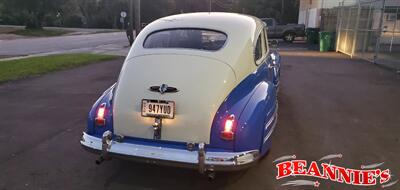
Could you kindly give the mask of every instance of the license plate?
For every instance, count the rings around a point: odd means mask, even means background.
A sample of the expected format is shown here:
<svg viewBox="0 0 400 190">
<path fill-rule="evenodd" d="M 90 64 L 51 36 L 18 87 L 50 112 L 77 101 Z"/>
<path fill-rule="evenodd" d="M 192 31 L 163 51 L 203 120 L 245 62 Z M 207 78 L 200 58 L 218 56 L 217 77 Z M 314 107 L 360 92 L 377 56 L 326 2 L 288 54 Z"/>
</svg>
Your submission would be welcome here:
<svg viewBox="0 0 400 190">
<path fill-rule="evenodd" d="M 172 119 L 174 118 L 175 106 L 175 102 L 173 101 L 159 100 L 153 100 L 143 99 L 142 102 L 141 106 L 142 114 L 140 114 L 144 117 L 150 117 L 167 118 Z"/>
</svg>

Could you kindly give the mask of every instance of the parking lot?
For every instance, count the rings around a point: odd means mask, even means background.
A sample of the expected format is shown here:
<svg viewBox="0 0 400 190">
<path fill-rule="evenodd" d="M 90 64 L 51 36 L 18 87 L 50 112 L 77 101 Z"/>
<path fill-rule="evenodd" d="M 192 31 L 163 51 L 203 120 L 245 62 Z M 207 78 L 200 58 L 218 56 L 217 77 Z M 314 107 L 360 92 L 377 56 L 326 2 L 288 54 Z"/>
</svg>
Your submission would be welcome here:
<svg viewBox="0 0 400 190">
<path fill-rule="evenodd" d="M 281 52 L 283 58 L 281 88 L 279 94 L 279 117 L 278 124 L 272 136 L 272 150 L 255 166 L 246 171 L 231 173 L 217 173 L 216 179 L 212 181 L 192 170 L 155 166 L 114 159 L 99 166 L 93 164 L 97 157 L 84 151 L 81 147 L 79 141 L 86 124 L 86 116 L 92 104 L 105 89 L 116 81 L 124 58 L 113 61 L 94 64 L 37 77 L 0 84 L 0 103 L 1 107 L 0 124 L 2 131 L 0 135 L 0 189 L 304 189 L 305 187 L 280 186 L 288 179 L 276 180 L 276 167 L 272 161 L 281 156 L 295 154 L 299 159 L 316 160 L 328 154 L 343 154 L 342 158 L 334 162 L 344 167 L 359 168 L 363 164 L 384 162 L 384 167 L 391 169 L 395 176 L 399 176 L 400 138 L 400 111 L 400 76 L 391 71 L 380 68 L 362 60 L 350 59 L 344 55 L 332 52 L 322 53 L 307 50 L 299 44 L 297 49 L 284 48 Z M 321 180 L 320 189 L 357 189 L 357 187 Z"/>
</svg>

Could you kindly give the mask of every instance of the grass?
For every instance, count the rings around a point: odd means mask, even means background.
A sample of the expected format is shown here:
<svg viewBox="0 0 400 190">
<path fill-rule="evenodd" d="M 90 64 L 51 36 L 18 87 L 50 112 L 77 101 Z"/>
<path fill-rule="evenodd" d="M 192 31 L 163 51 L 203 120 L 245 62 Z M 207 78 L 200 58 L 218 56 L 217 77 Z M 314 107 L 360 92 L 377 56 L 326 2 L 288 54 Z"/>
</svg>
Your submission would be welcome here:
<svg viewBox="0 0 400 190">
<path fill-rule="evenodd" d="M 44 56 L 19 59 L 14 60 L 0 61 L 0 83 L 7 81 L 30 77 L 47 73 L 55 71 L 67 69 L 98 62 L 110 60 L 117 58 L 119 56 L 91 54 L 78 53 L 76 54 L 65 54 Z"/>
<path fill-rule="evenodd" d="M 60 36 L 69 33 L 70 33 L 70 31 L 62 30 L 58 30 L 54 29 L 50 30 L 44 29 L 24 29 L 20 30 L 16 30 L 9 33 L 23 36 L 39 37 L 43 37 Z"/>
<path fill-rule="evenodd" d="M 115 29 L 111 30 L 100 30 L 93 32 L 95 34 L 102 33 L 106 33 L 121 32 L 125 32 L 125 30 Z"/>
</svg>

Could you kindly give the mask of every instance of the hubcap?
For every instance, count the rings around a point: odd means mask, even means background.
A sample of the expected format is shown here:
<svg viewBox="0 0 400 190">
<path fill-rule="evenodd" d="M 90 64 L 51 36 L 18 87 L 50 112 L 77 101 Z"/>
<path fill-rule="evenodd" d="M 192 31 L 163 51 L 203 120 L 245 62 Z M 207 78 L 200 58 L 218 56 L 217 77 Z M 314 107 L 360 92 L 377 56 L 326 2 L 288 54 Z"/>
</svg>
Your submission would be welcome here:
<svg viewBox="0 0 400 190">
<path fill-rule="evenodd" d="M 286 36 L 286 40 L 288 41 L 292 41 L 293 39 L 293 35 L 289 34 L 287 35 Z"/>
</svg>

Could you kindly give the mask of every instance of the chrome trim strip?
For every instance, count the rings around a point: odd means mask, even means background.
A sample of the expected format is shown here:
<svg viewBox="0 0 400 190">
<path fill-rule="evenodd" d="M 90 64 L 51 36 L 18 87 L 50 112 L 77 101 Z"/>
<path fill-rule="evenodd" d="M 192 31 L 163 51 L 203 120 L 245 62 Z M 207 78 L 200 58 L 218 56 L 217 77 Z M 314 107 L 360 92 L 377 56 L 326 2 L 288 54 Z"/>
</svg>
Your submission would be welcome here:
<svg viewBox="0 0 400 190">
<path fill-rule="evenodd" d="M 277 119 L 274 121 L 276 122 L 274 122 L 272 127 L 268 134 L 266 135 L 263 141 L 264 144 L 268 139 L 269 139 L 272 134 L 272 132 L 273 132 L 275 128 L 277 123 Z M 272 118 L 277 118 L 278 117 L 274 117 Z"/>
<path fill-rule="evenodd" d="M 270 127 L 271 123 L 275 120 L 276 116 L 276 111 L 273 116 L 273 117 L 270 118 L 270 119 L 265 126 L 264 130 L 265 130 L 269 129 L 267 128 Z"/>
<path fill-rule="evenodd" d="M 276 126 L 278 118 L 278 103 L 275 105 L 277 105 L 275 111 L 273 118 L 272 116 L 271 118 L 268 122 L 265 127 L 265 130 L 272 124 L 272 127 L 268 133 L 264 138 L 263 140 L 263 144 L 269 139 Z M 271 123 L 273 122 L 273 124 Z"/>
</svg>

